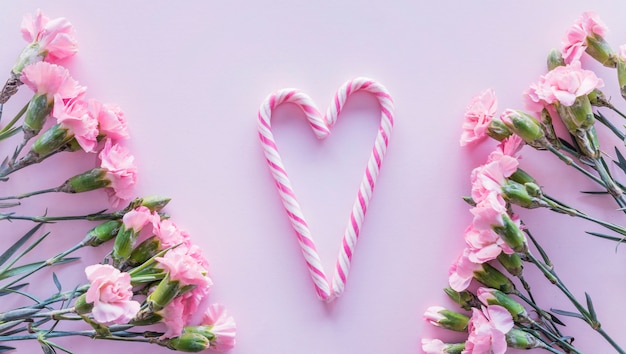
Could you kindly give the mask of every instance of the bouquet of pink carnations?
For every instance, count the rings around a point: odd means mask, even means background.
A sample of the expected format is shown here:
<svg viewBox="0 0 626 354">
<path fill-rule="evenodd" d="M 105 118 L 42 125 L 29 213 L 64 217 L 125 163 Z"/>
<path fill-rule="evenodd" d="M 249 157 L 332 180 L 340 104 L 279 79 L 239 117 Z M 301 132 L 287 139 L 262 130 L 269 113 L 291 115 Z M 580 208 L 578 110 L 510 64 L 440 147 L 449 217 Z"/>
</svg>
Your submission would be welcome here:
<svg viewBox="0 0 626 354">
<path fill-rule="evenodd" d="M 582 353 L 575 345 L 574 338 L 565 333 L 564 321 L 566 317 L 582 320 L 619 353 L 623 353 L 624 338 L 612 338 L 601 325 L 602 314 L 596 312 L 591 296 L 586 293 L 581 297 L 573 293 L 557 273 L 557 267 L 541 244 L 539 235 L 534 235 L 515 212 L 516 208 L 536 209 L 541 208 L 584 219 L 607 230 L 602 232 L 586 232 L 593 236 L 618 243 L 626 241 L 626 227 L 600 219 L 562 202 L 541 187 L 541 181 L 537 181 L 520 167 L 520 150 L 526 146 L 550 153 L 564 163 L 563 168 L 579 172 L 599 187 L 597 191 L 585 192 L 607 197 L 615 214 L 626 212 L 626 184 L 615 179 L 616 171 L 626 173 L 626 159 L 618 146 L 608 151 L 602 149 L 596 129 L 606 129 L 624 142 L 623 124 L 613 124 L 609 117 L 626 118 L 606 97 L 601 90 L 604 84 L 594 71 L 583 68 L 580 58 L 587 55 L 606 67 L 616 69 L 621 95 L 626 99 L 626 45 L 614 51 L 605 39 L 607 28 L 593 12 L 587 12 L 567 31 L 561 51 L 552 51 L 548 57 L 548 72 L 523 93 L 527 110 L 506 109 L 496 117 L 496 98 L 493 90 L 486 90 L 471 100 L 466 112 L 460 145 L 473 144 L 488 136 L 500 142 L 484 164 L 471 172 L 471 196 L 466 197 L 473 219 L 465 233 L 466 248 L 449 270 L 449 285 L 445 292 L 468 313 L 457 312 L 438 306 L 430 307 L 423 317 L 435 326 L 466 333 L 466 340 L 458 343 L 446 343 L 437 339 L 422 339 L 422 350 L 427 353 L 505 353 L 507 348 L 528 349 L 539 348 L 554 353 Z M 523 267 L 534 267 L 565 296 L 566 308 L 544 308 L 532 292 Z"/>
<path fill-rule="evenodd" d="M 28 167 L 38 164 L 43 167 L 50 157 L 61 153 L 83 159 L 97 152 L 98 166 L 70 177 L 59 186 L 20 194 L 4 189 L 0 199 L 0 220 L 30 222 L 33 226 L 0 254 L 0 294 L 3 304 L 0 308 L 0 352 L 12 350 L 11 341 L 37 340 L 45 353 L 72 352 L 53 341 L 58 337 L 81 336 L 97 339 L 150 343 L 185 352 L 198 352 L 206 349 L 229 350 L 235 343 L 235 323 L 220 304 L 209 304 L 207 297 L 212 283 L 208 273 L 208 262 L 187 232 L 179 228 L 163 211 L 170 198 L 155 196 L 133 199 L 133 188 L 136 182 L 136 169 L 133 157 L 122 143 L 128 136 L 124 115 L 118 107 L 87 98 L 87 92 L 59 62 L 73 56 L 78 51 L 72 25 L 64 18 L 50 19 L 38 11 L 35 16 L 24 16 L 21 32 L 28 43 L 18 58 L 0 94 L 0 118 L 5 105 L 17 97 L 14 93 L 23 88 L 35 93 L 14 117 L 0 126 L 0 141 L 9 142 L 12 136 L 24 136 L 0 165 L 0 183 L 6 184 L 21 170 L 21 178 L 27 176 Z M 83 193 L 103 188 L 108 192 L 112 211 L 105 210 L 78 215 L 53 216 L 56 209 L 51 205 L 42 216 L 19 215 L 19 206 L 27 198 L 46 193 Z M 49 223 L 63 223 L 65 238 L 72 237 L 74 219 L 93 222 L 92 229 L 83 231 L 74 246 L 60 253 L 47 255 L 45 260 L 32 261 L 36 249 L 45 254 L 44 245 L 51 232 L 44 232 Z M 84 282 L 76 284 L 64 284 L 52 270 L 77 264 L 76 251 L 90 247 L 109 247 L 104 258 L 80 270 Z M 29 276 L 50 271 L 52 293 L 45 298 L 30 293 Z"/>
</svg>

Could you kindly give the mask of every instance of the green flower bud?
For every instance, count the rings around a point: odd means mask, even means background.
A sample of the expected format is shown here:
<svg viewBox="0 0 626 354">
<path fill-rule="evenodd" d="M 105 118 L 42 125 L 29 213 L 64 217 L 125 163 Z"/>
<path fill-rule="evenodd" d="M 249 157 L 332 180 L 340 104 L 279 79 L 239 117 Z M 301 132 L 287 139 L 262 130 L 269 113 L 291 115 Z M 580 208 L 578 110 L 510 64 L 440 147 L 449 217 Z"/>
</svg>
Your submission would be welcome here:
<svg viewBox="0 0 626 354">
<path fill-rule="evenodd" d="M 520 276 L 523 272 L 523 263 L 521 259 L 518 255 L 514 253 L 510 255 L 502 252 L 498 255 L 497 259 L 502 266 L 513 276 Z"/>
<path fill-rule="evenodd" d="M 548 71 L 550 71 L 559 66 L 564 66 L 566 65 L 564 60 L 560 51 L 555 49 L 552 49 L 549 54 L 547 60 L 547 65 Z"/>
<path fill-rule="evenodd" d="M 504 225 L 494 227 L 494 231 L 503 239 L 508 246 L 516 252 L 525 252 L 527 249 L 526 239 L 524 234 L 519 227 L 511 219 L 506 213 L 502 215 Z"/>
<path fill-rule="evenodd" d="M 41 157 L 45 157 L 57 151 L 66 144 L 74 137 L 69 134 L 67 129 L 63 128 L 60 124 L 56 124 L 49 129 L 40 136 L 33 144 L 30 151 Z"/>
<path fill-rule="evenodd" d="M 146 326 L 158 323 L 162 321 L 163 317 L 161 314 L 153 312 L 149 310 L 141 310 L 129 323 L 136 326 Z"/>
<path fill-rule="evenodd" d="M 525 142 L 535 148 L 545 149 L 550 145 L 546 137 L 542 126 L 536 118 L 524 112 L 517 110 L 507 109 L 502 113 L 501 118 L 502 121 L 507 127 L 511 131 L 522 138 Z"/>
<path fill-rule="evenodd" d="M 495 289 L 489 289 L 481 288 L 478 292 L 478 297 L 487 305 L 498 305 L 503 307 L 509 311 L 514 321 L 519 321 L 520 318 L 524 318 L 528 317 L 528 315 L 525 308 L 520 304 L 507 295 L 500 291 Z"/>
<path fill-rule="evenodd" d="M 42 52 L 39 42 L 33 42 L 25 48 L 20 54 L 17 60 L 12 69 L 12 73 L 17 75 L 21 74 L 24 68 L 25 67 L 30 64 L 41 61 L 44 59 L 48 52 Z"/>
<path fill-rule="evenodd" d="M 458 292 L 449 287 L 444 288 L 444 292 L 456 303 L 460 305 L 463 309 L 469 311 L 473 307 L 477 307 L 481 305 L 478 300 L 474 294 L 466 290 Z"/>
<path fill-rule="evenodd" d="M 183 333 L 181 336 L 173 338 L 168 341 L 167 347 L 174 350 L 185 352 L 200 352 L 205 350 L 209 348 L 210 344 L 209 340 L 201 334 L 195 333 Z"/>
<path fill-rule="evenodd" d="M 530 209 L 537 208 L 541 206 L 540 200 L 533 196 L 528 193 L 526 186 L 519 183 L 513 181 L 507 180 L 505 185 L 501 187 L 503 197 L 506 201 L 519 206 Z"/>
<path fill-rule="evenodd" d="M 152 293 L 148 297 L 146 301 L 151 309 L 156 312 L 160 311 L 172 301 L 179 293 L 180 285 L 178 281 L 174 281 L 170 279 L 169 275 L 162 279 Z"/>
<path fill-rule="evenodd" d="M 509 137 L 512 133 L 506 125 L 497 117 L 493 117 L 492 120 L 487 128 L 487 135 L 496 140 L 501 141 Z"/>
<path fill-rule="evenodd" d="M 505 335 L 508 346 L 512 348 L 520 349 L 524 349 L 545 348 L 545 344 L 540 341 L 536 336 L 531 333 L 521 330 L 513 328 Z"/>
<path fill-rule="evenodd" d="M 128 265 L 132 266 L 136 266 L 142 264 L 149 259 L 158 253 L 161 249 L 161 245 L 159 240 L 156 236 L 152 236 L 141 243 L 133 250 L 128 261 Z"/>
<path fill-rule="evenodd" d="M 612 105 L 606 97 L 606 96 L 603 92 L 596 88 L 590 93 L 587 96 L 589 99 L 592 106 L 601 107 L 609 107 L 609 108 L 613 107 Z"/>
<path fill-rule="evenodd" d="M 43 94 L 35 95 L 29 102 L 24 121 L 23 128 L 26 134 L 30 137 L 37 135 L 40 132 L 47 117 L 51 112 L 53 104 L 53 100 L 48 100 L 47 96 Z"/>
<path fill-rule="evenodd" d="M 566 106 L 557 102 L 555 105 L 557 111 L 561 119 L 569 132 L 575 135 L 579 129 L 585 130 L 590 128 L 594 125 L 595 121 L 590 100 L 588 96 L 578 96 L 571 106 Z"/>
<path fill-rule="evenodd" d="M 106 178 L 107 171 L 102 168 L 95 168 L 91 170 L 75 176 L 69 179 L 61 186 L 60 191 L 67 193 L 81 193 L 107 187 L 112 183 Z"/>
<path fill-rule="evenodd" d="M 610 68 L 615 68 L 617 64 L 617 59 L 615 54 L 610 46 L 604 39 L 604 38 L 596 34 L 592 34 L 591 36 L 587 36 L 586 39 L 587 44 L 586 53 L 595 59 L 603 65 Z"/>
<path fill-rule="evenodd" d="M 536 180 L 526 172 L 519 168 L 509 177 L 509 180 L 516 182 L 523 185 L 527 183 L 536 183 Z"/>
<path fill-rule="evenodd" d="M 481 283 L 486 286 L 490 288 L 497 289 L 507 294 L 513 293 L 516 291 L 515 286 L 510 279 L 498 270 L 492 266 L 487 263 L 483 263 L 481 269 L 474 272 L 474 278 Z"/>
<path fill-rule="evenodd" d="M 435 353 L 458 354 L 462 354 L 465 349 L 466 343 L 445 343 L 438 339 L 422 339 L 422 351 L 429 353 Z"/>
<path fill-rule="evenodd" d="M 166 205 L 170 202 L 171 198 L 162 196 L 155 195 L 153 196 L 148 196 L 141 198 L 141 205 L 147 207 L 151 212 L 157 211 L 157 212 L 164 208 Z"/>
<path fill-rule="evenodd" d="M 455 331 L 462 332 L 466 332 L 468 325 L 469 321 L 469 317 L 465 315 L 455 312 L 451 311 L 439 306 L 430 306 L 424 314 L 424 319 L 432 324 L 436 326 Z"/>
<path fill-rule="evenodd" d="M 130 256 L 137 236 L 133 229 L 127 229 L 123 224 L 115 238 L 115 240 L 112 253 L 112 257 L 116 266 L 126 262 Z"/>
<path fill-rule="evenodd" d="M 210 341 L 214 341 L 216 338 L 216 336 L 211 330 L 213 326 L 201 325 L 199 326 L 188 326 L 183 329 L 183 333 L 194 333 L 202 335 Z"/>
<path fill-rule="evenodd" d="M 98 225 L 94 228 L 88 232 L 84 240 L 84 244 L 89 246 L 96 247 L 112 239 L 117 235 L 122 224 L 119 220 L 110 220 Z"/>
<path fill-rule="evenodd" d="M 87 303 L 86 300 L 86 294 L 83 294 L 75 300 L 74 307 L 77 314 L 87 314 L 91 312 L 95 304 L 91 303 Z"/>
<path fill-rule="evenodd" d="M 559 148 L 561 147 L 561 142 L 558 137 L 554 128 L 552 121 L 552 117 L 547 109 L 543 108 L 541 112 L 540 121 L 544 129 L 544 133 L 547 139 L 554 147 Z"/>
</svg>

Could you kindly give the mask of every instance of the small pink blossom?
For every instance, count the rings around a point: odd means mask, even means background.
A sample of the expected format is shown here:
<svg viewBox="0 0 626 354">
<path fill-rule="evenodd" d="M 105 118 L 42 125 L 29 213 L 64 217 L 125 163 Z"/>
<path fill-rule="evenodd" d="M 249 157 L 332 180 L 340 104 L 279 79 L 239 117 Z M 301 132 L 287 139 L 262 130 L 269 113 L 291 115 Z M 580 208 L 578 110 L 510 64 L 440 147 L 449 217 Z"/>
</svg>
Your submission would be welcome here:
<svg viewBox="0 0 626 354">
<path fill-rule="evenodd" d="M 481 140 L 487 136 L 487 129 L 496 113 L 497 107 L 497 100 L 493 89 L 487 89 L 472 99 L 468 105 L 464 116 L 463 129 L 460 140 L 460 145 L 464 146 L 470 143 Z"/>
<path fill-rule="evenodd" d="M 487 161 L 489 162 L 498 161 L 506 156 L 512 157 L 519 160 L 520 156 L 519 151 L 525 146 L 525 142 L 523 140 L 519 135 L 513 134 L 499 143 L 496 148 L 488 157 Z"/>
<path fill-rule="evenodd" d="M 491 305 L 481 310 L 474 308 L 468 327 L 469 336 L 466 342 L 466 349 L 461 353 L 466 354 L 482 354 L 486 353 L 503 354 L 506 352 L 507 346 L 505 334 L 512 329 L 514 324 L 510 313 L 503 307 L 496 305 Z"/>
<path fill-rule="evenodd" d="M 202 324 L 205 325 L 211 326 L 211 332 L 215 335 L 215 339 L 211 341 L 210 348 L 219 351 L 226 351 L 231 349 L 235 346 L 236 332 L 236 324 L 232 316 L 228 315 L 224 306 L 217 304 L 211 304 L 208 308 L 203 317 Z"/>
<path fill-rule="evenodd" d="M 459 292 L 465 290 L 469 285 L 474 276 L 474 272 L 482 269 L 482 265 L 469 261 L 469 250 L 465 249 L 455 262 L 451 266 L 449 270 L 449 284 L 452 289 Z"/>
<path fill-rule="evenodd" d="M 132 300 L 133 293 L 129 274 L 120 272 L 119 270 L 109 265 L 102 265 L 101 264 L 88 266 L 85 270 L 87 277 L 91 284 L 86 293 L 86 302 L 94 305 L 92 312 L 94 319 L 100 323 L 108 323 L 125 324 L 136 315 L 139 310 L 140 306 L 139 302 Z"/>
<path fill-rule="evenodd" d="M 496 232 L 491 229 L 476 229 L 472 224 L 465 230 L 465 240 L 469 248 L 468 258 L 471 262 L 478 263 L 483 263 L 495 259 L 502 252 L 509 254 L 515 253 L 502 239 Z"/>
<path fill-rule="evenodd" d="M 475 168 L 471 173 L 470 178 L 472 186 L 471 196 L 475 203 L 479 204 L 491 194 L 501 195 L 501 187 L 505 185 L 507 178 L 511 176 L 517 169 L 519 165 L 519 161 L 515 157 L 502 154 L 498 159 L 494 159 L 486 164 Z"/>
<path fill-rule="evenodd" d="M 608 29 L 604 23 L 599 18 L 595 12 L 587 11 L 582 14 L 582 15 L 566 33 L 562 41 L 563 46 L 562 51 L 562 56 L 567 64 L 580 60 L 587 47 L 587 37 L 594 36 L 604 37 L 608 33 Z"/>
<path fill-rule="evenodd" d="M 189 235 L 186 231 L 179 229 L 175 223 L 169 219 L 165 219 L 155 224 L 155 228 L 154 231 L 161 244 L 162 248 L 166 249 L 180 244 L 176 249 L 177 250 L 182 247 L 185 248 L 185 253 L 191 245 L 191 240 Z"/>
<path fill-rule="evenodd" d="M 64 18 L 57 18 L 51 20 L 39 10 L 38 10 L 34 18 L 29 14 L 25 15 L 22 21 L 21 28 L 22 35 L 25 40 L 30 43 L 37 43 L 40 51 L 45 57 L 47 61 L 54 61 L 74 55 L 78 50 L 73 26 L 69 21 Z"/>
<path fill-rule="evenodd" d="M 151 212 L 146 206 L 140 206 L 128 212 L 123 216 L 122 220 L 124 227 L 128 230 L 132 229 L 136 233 L 142 230 L 144 226 L 150 223 L 154 223 L 157 221 L 154 219 L 160 219 L 159 215 L 154 212 Z"/>
<path fill-rule="evenodd" d="M 99 155 L 101 162 L 101 167 L 107 171 L 105 177 L 110 183 L 111 192 L 110 197 L 114 206 L 120 205 L 121 201 L 130 199 L 133 195 L 133 189 L 136 182 L 137 167 L 134 162 L 134 158 L 127 149 L 120 145 L 116 144 L 112 144 L 111 140 L 107 139 L 103 149 Z"/>
<path fill-rule="evenodd" d="M 70 100 L 65 100 L 58 93 L 54 98 L 54 104 L 51 116 L 56 118 L 58 123 L 70 132 L 84 151 L 89 152 L 93 152 L 97 146 L 98 127 L 98 122 L 88 115 L 86 102 L 79 96 Z"/>
<path fill-rule="evenodd" d="M 568 107 L 572 105 L 577 97 L 584 96 L 592 92 L 593 90 L 604 86 L 602 79 L 598 78 L 593 71 L 582 69 L 579 61 L 565 66 L 560 66 L 552 70 L 545 75 L 544 91 L 543 93 L 546 103 L 551 104 L 558 101 L 563 105 Z"/>
<path fill-rule="evenodd" d="M 489 230 L 497 226 L 504 226 L 504 221 L 503 217 L 507 212 L 506 204 L 500 195 L 493 193 L 486 196 L 488 197 L 469 210 L 474 215 L 473 222 L 473 227 L 479 230 Z"/>
<path fill-rule="evenodd" d="M 438 339 L 427 339 L 423 338 L 421 341 L 422 347 L 423 352 L 427 354 L 445 354 L 446 344 L 442 341 Z"/>
<path fill-rule="evenodd" d="M 169 276 L 172 281 L 179 281 L 181 286 L 192 285 L 200 287 L 205 287 L 211 285 L 212 283 L 211 279 L 207 276 L 207 269 L 201 265 L 192 257 L 188 255 L 175 252 L 167 252 L 164 257 L 159 257 L 155 258 L 162 269 L 169 273 Z"/>
<path fill-rule="evenodd" d="M 101 102 L 91 99 L 88 105 L 89 114 L 97 120 L 99 124 L 99 132 L 114 141 L 124 140 L 128 138 L 127 123 L 123 111 L 118 106 L 109 104 L 102 104 Z"/>
<path fill-rule="evenodd" d="M 58 94 L 62 99 L 72 99 L 84 93 L 86 89 L 84 86 L 80 86 L 78 82 L 71 77 L 69 71 L 65 68 L 61 66 L 44 62 L 39 62 L 26 66 L 23 70 L 20 80 L 38 95 L 46 95 L 50 101 Z"/>
</svg>

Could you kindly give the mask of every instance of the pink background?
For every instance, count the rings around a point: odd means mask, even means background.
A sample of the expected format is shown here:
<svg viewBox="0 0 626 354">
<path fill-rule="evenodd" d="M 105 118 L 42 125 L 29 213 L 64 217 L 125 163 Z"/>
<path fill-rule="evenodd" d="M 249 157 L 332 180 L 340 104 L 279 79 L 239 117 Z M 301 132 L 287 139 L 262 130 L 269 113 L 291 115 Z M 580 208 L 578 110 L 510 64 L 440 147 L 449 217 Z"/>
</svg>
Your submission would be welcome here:
<svg viewBox="0 0 626 354">
<path fill-rule="evenodd" d="M 18 35 L 21 15 L 41 7 L 50 17 L 66 16 L 77 28 L 80 54 L 67 64 L 76 78 L 89 87 L 89 96 L 118 104 L 125 110 L 132 136 L 131 147 L 141 168 L 137 195 L 162 194 L 174 198 L 167 210 L 177 224 L 189 231 L 211 261 L 214 284 L 211 300 L 225 304 L 238 322 L 238 344 L 233 353 L 417 353 L 422 336 L 461 341 L 463 336 L 434 328 L 422 321 L 422 314 L 429 305 L 439 304 L 454 308 L 441 289 L 447 285 L 447 268 L 463 248 L 462 233 L 472 218 L 460 197 L 469 191 L 469 171 L 484 160 L 493 143 L 464 151 L 457 146 L 462 114 L 469 99 L 484 88 L 493 87 L 500 98 L 500 108 L 522 108 L 520 93 L 543 73 L 546 53 L 558 45 L 567 27 L 591 5 L 562 0 L 513 2 L 410 1 L 364 2 L 353 1 L 112 1 L 103 2 L 39 1 L 3 2 L 0 6 L 1 67 L 7 73 L 24 44 Z M 395 98 L 397 124 L 367 216 L 344 296 L 329 305 L 318 302 L 295 238 L 274 187 L 256 133 L 256 112 L 267 94 L 284 87 L 298 87 L 308 92 L 324 111 L 338 86 L 355 76 L 369 76 L 384 84 Z M 274 117 L 275 134 L 297 194 L 316 238 L 324 264 L 330 270 L 377 127 L 379 113 L 375 100 L 361 94 L 350 101 L 329 141 L 317 142 L 297 110 L 285 105 Z M 544 210 L 523 211 L 521 215 L 553 257 L 559 273 L 577 296 L 591 293 L 604 328 L 623 345 L 626 256 L 612 243 L 590 238 L 581 231 L 601 229 Z M 526 149 L 522 166 L 537 177 L 548 193 L 611 220 L 613 202 L 575 192 L 595 188 L 549 156 Z M 96 158 L 91 154 L 81 161 L 59 155 L 32 171 L 15 175 L 2 194 L 58 185 L 68 177 L 92 167 Z M 107 205 L 104 193 L 94 192 L 78 196 L 38 197 L 25 203 L 23 211 L 40 215 L 48 205 L 53 214 L 92 212 Z M 615 46 L 626 42 L 623 1 L 597 1 L 593 7 L 612 30 L 607 39 Z M 576 337 L 576 344 L 583 352 L 606 353 L 612 350 L 580 321 L 567 319 L 566 333 Z M 83 339 L 58 340 L 78 353 L 138 352 L 146 347 Z M 46 249 L 68 248 L 93 225 L 77 222 L 75 227 L 46 226 L 53 233 Z M 573 309 L 541 276 L 529 269 L 529 277 L 540 302 L 546 307 Z M 58 271 L 67 289 L 85 280 L 77 266 Z M 599 69 L 617 103 L 623 107 L 611 70 Z M 31 95 L 25 89 L 6 109 L 5 120 Z M 84 265 L 100 261 L 105 249 L 81 252 Z M 53 288 L 49 273 L 43 276 L 43 288 L 31 285 L 30 290 L 43 296 Z M 149 347 L 153 353 L 168 353 L 166 348 Z M 31 225 L 17 222 L 12 228 L 23 230 Z M 21 345 L 32 353 L 37 344 Z M 17 231 L 4 236 L 6 244 Z"/>
</svg>

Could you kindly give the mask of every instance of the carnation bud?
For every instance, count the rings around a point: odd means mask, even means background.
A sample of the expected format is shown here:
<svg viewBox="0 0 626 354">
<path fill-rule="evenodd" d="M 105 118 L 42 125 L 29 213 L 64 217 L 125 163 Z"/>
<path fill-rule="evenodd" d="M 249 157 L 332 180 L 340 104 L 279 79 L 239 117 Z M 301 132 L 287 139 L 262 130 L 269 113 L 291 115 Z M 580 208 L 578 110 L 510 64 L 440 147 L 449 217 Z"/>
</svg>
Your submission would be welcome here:
<svg viewBox="0 0 626 354">
<path fill-rule="evenodd" d="M 210 341 L 214 341 L 216 338 L 216 336 L 211 330 L 213 326 L 207 325 L 200 325 L 198 326 L 188 326 L 183 329 L 183 333 L 194 333 L 202 335 Z"/>
<path fill-rule="evenodd" d="M 201 334 L 195 333 L 183 333 L 181 336 L 170 339 L 167 343 L 167 347 L 174 350 L 178 351 L 187 352 L 200 352 L 205 350 L 209 348 L 210 344 L 209 340 Z"/>
<path fill-rule="evenodd" d="M 164 279 L 162 279 L 152 293 L 148 297 L 145 301 L 149 304 L 149 308 L 156 312 L 162 310 L 166 306 L 179 294 L 180 286 L 179 282 L 171 280 L 170 279 L 168 274 Z"/>
<path fill-rule="evenodd" d="M 503 307 L 509 311 L 514 321 L 519 321 L 520 318 L 526 318 L 528 315 L 525 308 L 520 304 L 507 295 L 500 291 L 495 289 L 480 288 L 478 291 L 478 296 L 481 301 L 487 305 L 498 305 Z"/>
<path fill-rule="evenodd" d="M 517 110 L 507 109 L 502 113 L 500 118 L 510 131 L 521 137 L 526 143 L 536 148 L 546 149 L 550 145 L 547 140 L 540 122 L 534 117 L 524 112 Z"/>
<path fill-rule="evenodd" d="M 560 51 L 555 49 L 552 49 L 549 54 L 547 58 L 547 65 L 548 71 L 550 71 L 559 66 L 565 66 L 566 64 Z"/>
<path fill-rule="evenodd" d="M 578 96 L 570 107 L 559 103 L 555 104 L 559 116 L 570 133 L 576 135 L 577 130 L 581 129 L 584 130 L 591 128 L 594 124 L 595 120 L 592 109 L 591 103 L 588 96 Z"/>
<path fill-rule="evenodd" d="M 94 228 L 88 232 L 83 242 L 84 244 L 89 246 L 96 247 L 112 239 L 117 235 L 122 224 L 119 220 L 110 220 L 98 225 Z"/>
<path fill-rule="evenodd" d="M 43 51 L 39 43 L 37 42 L 33 42 L 25 48 L 20 54 L 17 60 L 12 69 L 12 73 L 18 75 L 22 73 L 22 71 L 26 66 L 43 60 L 47 54 L 47 52 Z"/>
<path fill-rule="evenodd" d="M 530 209 L 537 208 L 541 206 L 541 201 L 535 195 L 531 195 L 528 190 L 526 186 L 519 183 L 513 181 L 507 180 L 504 186 L 501 187 L 503 197 L 506 201 L 519 206 Z M 532 186 L 530 189 L 533 190 Z"/>
<path fill-rule="evenodd" d="M 33 144 L 30 150 L 39 157 L 44 157 L 49 155 L 57 151 L 69 142 L 73 137 L 69 134 L 67 129 L 62 127 L 60 124 L 56 124 L 49 129 L 40 136 Z"/>
<path fill-rule="evenodd" d="M 552 121 L 552 117 L 548 110 L 545 107 L 541 112 L 540 117 L 542 127 L 543 126 L 545 135 L 547 140 L 555 147 L 560 148 L 561 146 L 561 142 L 558 137 L 554 128 Z"/>
<path fill-rule="evenodd" d="M 74 304 L 74 308 L 77 314 L 87 314 L 91 312 L 95 304 L 91 303 L 87 303 L 86 298 L 86 294 L 83 294 L 75 300 Z"/>
<path fill-rule="evenodd" d="M 490 288 L 497 289 L 507 294 L 514 293 L 516 290 L 514 285 L 510 279 L 498 270 L 492 266 L 487 263 L 483 263 L 481 269 L 474 272 L 474 277 L 476 280 Z"/>
<path fill-rule="evenodd" d="M 591 36 L 587 36 L 586 39 L 587 44 L 586 53 L 595 59 L 603 65 L 610 68 L 615 68 L 617 64 L 617 59 L 615 54 L 610 46 L 604 39 L 604 38 L 596 34 L 592 34 Z"/>
<path fill-rule="evenodd" d="M 47 117 L 52 109 L 53 101 L 48 100 L 48 97 L 44 94 L 40 94 L 34 96 L 29 103 L 24 120 L 23 129 L 29 138 L 36 135 L 40 132 Z"/>
<path fill-rule="evenodd" d="M 481 306 L 478 300 L 474 294 L 466 290 L 458 292 L 448 286 L 447 288 L 444 288 L 444 292 L 456 303 L 460 305 L 463 309 L 469 311 L 473 307 Z"/>
<path fill-rule="evenodd" d="M 502 266 L 513 276 L 520 276 L 523 272 L 523 263 L 520 257 L 515 253 L 511 254 L 507 254 L 502 251 L 497 257 L 497 259 Z"/>
<path fill-rule="evenodd" d="M 503 214 L 502 217 L 504 226 L 495 226 L 494 230 L 505 242 L 512 249 L 516 252 L 523 252 L 527 251 L 526 239 L 524 234 L 519 227 L 507 214 Z"/>
<path fill-rule="evenodd" d="M 142 264 L 149 259 L 154 256 L 160 251 L 161 247 L 160 241 L 156 236 L 152 236 L 141 243 L 133 250 L 128 260 L 128 265 L 132 266 L 136 266 Z"/>
<path fill-rule="evenodd" d="M 425 353 L 450 354 L 462 354 L 465 349 L 465 343 L 445 343 L 438 339 L 422 339 L 422 349 Z"/>
<path fill-rule="evenodd" d="M 60 188 L 60 192 L 71 193 L 78 193 L 90 191 L 107 187 L 112 183 L 106 178 L 107 171 L 102 168 L 95 168 L 91 170 L 75 176 L 67 180 Z"/>
<path fill-rule="evenodd" d="M 618 81 L 620 89 L 621 94 L 626 100 L 626 45 L 622 45 L 619 49 L 620 54 L 617 60 L 617 67 Z"/>
<path fill-rule="evenodd" d="M 536 183 L 536 180 L 526 172 L 520 168 L 518 168 L 508 179 L 523 185 L 527 183 Z"/>
<path fill-rule="evenodd" d="M 610 108 L 614 107 L 612 105 L 606 97 L 606 95 L 600 90 L 596 88 L 586 96 L 589 98 L 591 106 L 602 107 L 606 107 Z"/>
<path fill-rule="evenodd" d="M 424 319 L 432 324 L 432 325 L 455 331 L 462 332 L 466 332 L 469 321 L 469 317 L 465 315 L 455 312 L 451 311 L 439 306 L 430 306 L 424 314 Z"/>
<path fill-rule="evenodd" d="M 140 310 L 136 315 L 129 323 L 133 325 L 140 326 L 146 326 L 158 323 L 162 321 L 163 317 L 161 314 L 147 310 Z"/>
<path fill-rule="evenodd" d="M 148 196 L 141 198 L 141 204 L 139 205 L 147 207 L 151 212 L 157 211 L 157 212 L 164 208 L 171 200 L 171 198 L 169 197 L 155 195 L 151 196 Z"/>
<path fill-rule="evenodd" d="M 514 328 L 505 334 L 506 340 L 509 347 L 519 349 L 523 349 L 546 348 L 545 344 L 540 341 L 535 335 L 526 331 L 521 330 Z"/>
<path fill-rule="evenodd" d="M 496 140 L 501 141 L 509 137 L 512 133 L 506 125 L 497 117 L 493 117 L 487 129 L 487 135 Z"/>
</svg>

